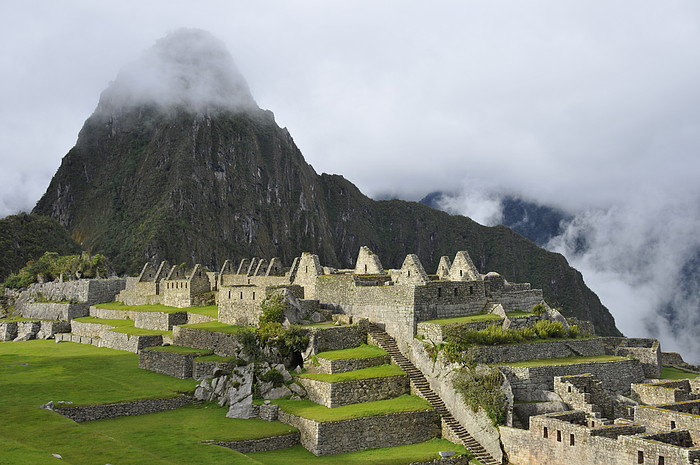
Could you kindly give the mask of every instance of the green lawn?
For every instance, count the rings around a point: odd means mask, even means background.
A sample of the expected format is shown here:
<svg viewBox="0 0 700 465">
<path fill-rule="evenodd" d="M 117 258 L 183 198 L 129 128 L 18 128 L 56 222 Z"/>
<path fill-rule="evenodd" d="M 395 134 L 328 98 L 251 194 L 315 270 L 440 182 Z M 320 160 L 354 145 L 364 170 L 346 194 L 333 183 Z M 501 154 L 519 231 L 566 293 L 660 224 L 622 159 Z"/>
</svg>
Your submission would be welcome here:
<svg viewBox="0 0 700 465">
<path fill-rule="evenodd" d="M 673 367 L 663 366 L 661 372 L 661 379 L 670 379 L 674 380 L 683 379 L 694 379 L 700 376 L 699 374 L 690 372 Z"/>
<path fill-rule="evenodd" d="M 218 332 L 223 333 L 236 334 L 240 333 L 248 327 L 243 326 L 233 325 L 224 324 L 217 321 L 213 321 L 209 322 L 181 325 L 178 326 L 185 328 L 195 329 L 212 332 Z"/>
<path fill-rule="evenodd" d="M 438 458 L 438 451 L 453 450 L 460 454 L 465 454 L 464 446 L 459 446 L 443 439 L 433 439 L 423 443 L 389 448 L 367 450 L 350 453 L 318 457 L 313 455 L 301 446 L 297 446 L 283 451 L 260 452 L 247 455 L 268 465 L 296 465 L 315 464 L 354 465 L 366 464 L 373 465 L 403 465 L 418 461 L 426 461 Z"/>
<path fill-rule="evenodd" d="M 76 318 L 73 320 L 83 323 L 101 324 L 113 327 L 133 327 L 134 323 L 132 320 L 126 319 L 108 319 L 89 317 L 82 317 Z"/>
<path fill-rule="evenodd" d="M 564 365 L 598 362 L 607 362 L 627 360 L 627 357 L 604 355 L 600 355 L 598 356 L 576 357 L 557 358 L 533 360 L 500 364 L 503 365 L 518 367 L 534 367 L 541 366 Z"/>
<path fill-rule="evenodd" d="M 444 325 L 459 323 L 471 323 L 485 321 L 489 321 L 502 320 L 501 316 L 494 314 L 475 314 L 477 315 L 472 315 L 460 317 L 440 319 L 437 319 L 425 321 L 425 323 L 434 323 Z"/>
<path fill-rule="evenodd" d="M 79 404 L 92 404 L 167 397 L 194 390 L 195 380 L 182 380 L 138 368 L 138 354 L 79 344 L 37 340 L 25 342 L 1 342 L 0 348 L 0 436 L 3 448 L 0 463 L 4 465 L 37 465 L 62 463 L 76 465 L 110 464 L 119 465 L 188 465 L 193 464 L 290 465 L 310 463 L 330 463 L 348 465 L 377 464 L 398 465 L 436 457 L 439 450 L 455 450 L 463 453 L 463 448 L 443 440 L 432 440 L 422 444 L 358 452 L 327 457 L 316 457 L 299 446 L 287 450 L 245 455 L 226 448 L 200 443 L 209 440 L 236 440 L 283 434 L 294 429 L 279 422 L 228 419 L 224 416 L 226 409 L 211 404 L 201 407 L 190 406 L 177 410 L 134 417 L 125 417 L 79 424 L 38 406 L 50 401 L 70 401 Z M 334 410 L 349 418 L 365 415 L 431 408 L 425 401 L 410 395 L 395 399 L 369 403 L 357 408 L 340 407 Z M 327 409 L 308 402 L 278 401 L 293 410 L 315 413 Z M 55 459 L 50 454 L 60 454 L 64 460 Z"/>
<path fill-rule="evenodd" d="M 218 315 L 218 309 L 217 305 L 180 308 L 162 305 L 161 304 L 147 305 L 126 305 L 121 302 L 111 302 L 94 305 L 98 308 L 103 309 L 144 312 L 156 312 L 171 313 L 186 312 L 210 316 L 216 318 Z"/>
<path fill-rule="evenodd" d="M 334 408 L 328 408 L 312 402 L 308 400 L 287 400 L 281 399 L 272 401 L 272 403 L 279 405 L 281 409 L 288 413 L 322 422 L 329 421 L 334 421 L 399 412 L 427 410 L 432 409 L 432 406 L 426 401 L 418 397 L 406 394 L 392 399 L 348 405 Z"/>
<path fill-rule="evenodd" d="M 328 382 L 330 383 L 363 379 L 386 377 L 405 375 L 405 373 L 398 365 L 390 364 L 376 366 L 352 371 L 331 374 L 317 373 L 306 373 L 298 376 L 300 377 Z"/>
<path fill-rule="evenodd" d="M 513 318 L 531 316 L 535 314 L 531 312 L 516 311 L 512 311 L 514 312 L 506 312 L 506 314 L 509 318 Z"/>
<path fill-rule="evenodd" d="M 323 358 L 327 360 L 354 359 L 362 359 L 373 358 L 387 355 L 388 353 L 383 348 L 371 345 L 363 344 L 354 348 L 322 352 L 316 355 L 317 358 Z"/>
</svg>

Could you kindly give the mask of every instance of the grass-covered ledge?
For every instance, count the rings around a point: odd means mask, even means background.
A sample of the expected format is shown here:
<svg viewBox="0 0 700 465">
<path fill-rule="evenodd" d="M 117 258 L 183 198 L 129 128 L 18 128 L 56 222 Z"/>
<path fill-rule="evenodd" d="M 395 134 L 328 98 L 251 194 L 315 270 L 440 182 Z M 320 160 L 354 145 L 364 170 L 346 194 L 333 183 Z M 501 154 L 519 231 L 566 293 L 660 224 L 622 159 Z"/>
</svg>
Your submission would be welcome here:
<svg viewBox="0 0 700 465">
<path fill-rule="evenodd" d="M 359 359 L 382 357 L 389 354 L 382 348 L 372 345 L 363 344 L 354 348 L 329 351 L 318 353 L 314 358 L 322 358 L 328 360 Z"/>
<path fill-rule="evenodd" d="M 272 403 L 279 405 L 282 410 L 290 414 L 305 418 L 322 422 L 335 421 L 401 412 L 410 412 L 434 409 L 426 400 L 410 395 L 403 395 L 392 399 L 348 405 L 332 408 L 325 407 L 307 400 L 273 400 Z"/>
<path fill-rule="evenodd" d="M 305 373 L 298 376 L 301 378 L 310 379 L 332 383 L 365 379 L 399 376 L 407 374 L 397 365 L 391 364 L 381 365 L 357 370 L 331 374 L 317 373 Z"/>
</svg>

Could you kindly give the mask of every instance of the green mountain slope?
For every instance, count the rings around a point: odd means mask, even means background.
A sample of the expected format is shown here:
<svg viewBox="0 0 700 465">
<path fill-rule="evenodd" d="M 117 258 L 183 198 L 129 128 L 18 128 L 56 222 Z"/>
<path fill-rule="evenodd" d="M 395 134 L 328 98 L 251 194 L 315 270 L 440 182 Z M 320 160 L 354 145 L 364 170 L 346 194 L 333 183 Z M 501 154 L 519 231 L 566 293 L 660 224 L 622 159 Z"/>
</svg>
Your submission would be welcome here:
<svg viewBox="0 0 700 465">
<path fill-rule="evenodd" d="M 72 240 L 67 230 L 54 218 L 32 214 L 21 213 L 0 219 L 0 283 L 4 281 L 10 274 L 20 269 L 30 260 L 35 260 L 42 256 L 46 251 L 56 252 L 60 254 L 74 254 L 80 252 L 80 246 Z"/>
</svg>

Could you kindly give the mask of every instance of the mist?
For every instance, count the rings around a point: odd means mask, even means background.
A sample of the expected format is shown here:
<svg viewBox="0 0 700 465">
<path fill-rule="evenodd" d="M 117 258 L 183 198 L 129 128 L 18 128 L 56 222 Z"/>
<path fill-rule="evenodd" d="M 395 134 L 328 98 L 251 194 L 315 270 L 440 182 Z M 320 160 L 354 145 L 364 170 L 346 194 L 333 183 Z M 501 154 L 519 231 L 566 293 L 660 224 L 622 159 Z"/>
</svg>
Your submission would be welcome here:
<svg viewBox="0 0 700 465">
<path fill-rule="evenodd" d="M 225 44 L 208 32 L 197 29 L 177 29 L 160 40 L 137 60 L 124 67 L 119 73 L 115 81 L 111 83 L 101 96 L 97 111 L 107 113 L 144 104 L 152 104 L 162 107 L 184 107 L 195 113 L 221 109 L 234 111 L 254 109 L 258 108 L 251 94 L 247 83 L 236 67 L 233 59 Z"/>
<path fill-rule="evenodd" d="M 684 196 L 664 195 L 662 189 L 638 188 L 630 195 L 607 207 L 568 211 L 574 219 L 563 221 L 561 234 L 550 239 L 544 248 L 565 255 L 571 265 L 582 272 L 587 285 L 595 291 L 614 316 L 619 329 L 628 337 L 654 337 L 662 341 L 662 350 L 680 352 L 689 363 L 700 363 L 700 277 L 700 191 L 689 188 Z M 439 206 L 448 212 L 469 215 L 486 225 L 498 225 L 502 217 L 501 195 L 492 191 L 475 192 L 468 188 L 461 193 L 444 196 Z"/>
</svg>

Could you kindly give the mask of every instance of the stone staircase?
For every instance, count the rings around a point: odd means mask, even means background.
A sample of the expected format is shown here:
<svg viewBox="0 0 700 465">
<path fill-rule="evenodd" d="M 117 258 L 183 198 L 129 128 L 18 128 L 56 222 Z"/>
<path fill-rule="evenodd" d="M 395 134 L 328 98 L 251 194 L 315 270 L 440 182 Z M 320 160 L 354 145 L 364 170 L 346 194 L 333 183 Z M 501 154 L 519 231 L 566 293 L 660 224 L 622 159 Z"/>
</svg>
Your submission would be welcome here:
<svg viewBox="0 0 700 465">
<path fill-rule="evenodd" d="M 467 431 L 453 416 L 442 400 L 431 388 L 423 373 L 414 366 L 412 362 L 405 357 L 399 349 L 394 338 L 373 324 L 370 328 L 370 335 L 379 346 L 388 352 L 394 362 L 402 368 L 409 376 L 411 383 L 421 396 L 427 400 L 435 409 L 449 428 L 462 442 L 467 449 L 484 465 L 501 465 L 498 461 L 491 456 Z"/>
</svg>

